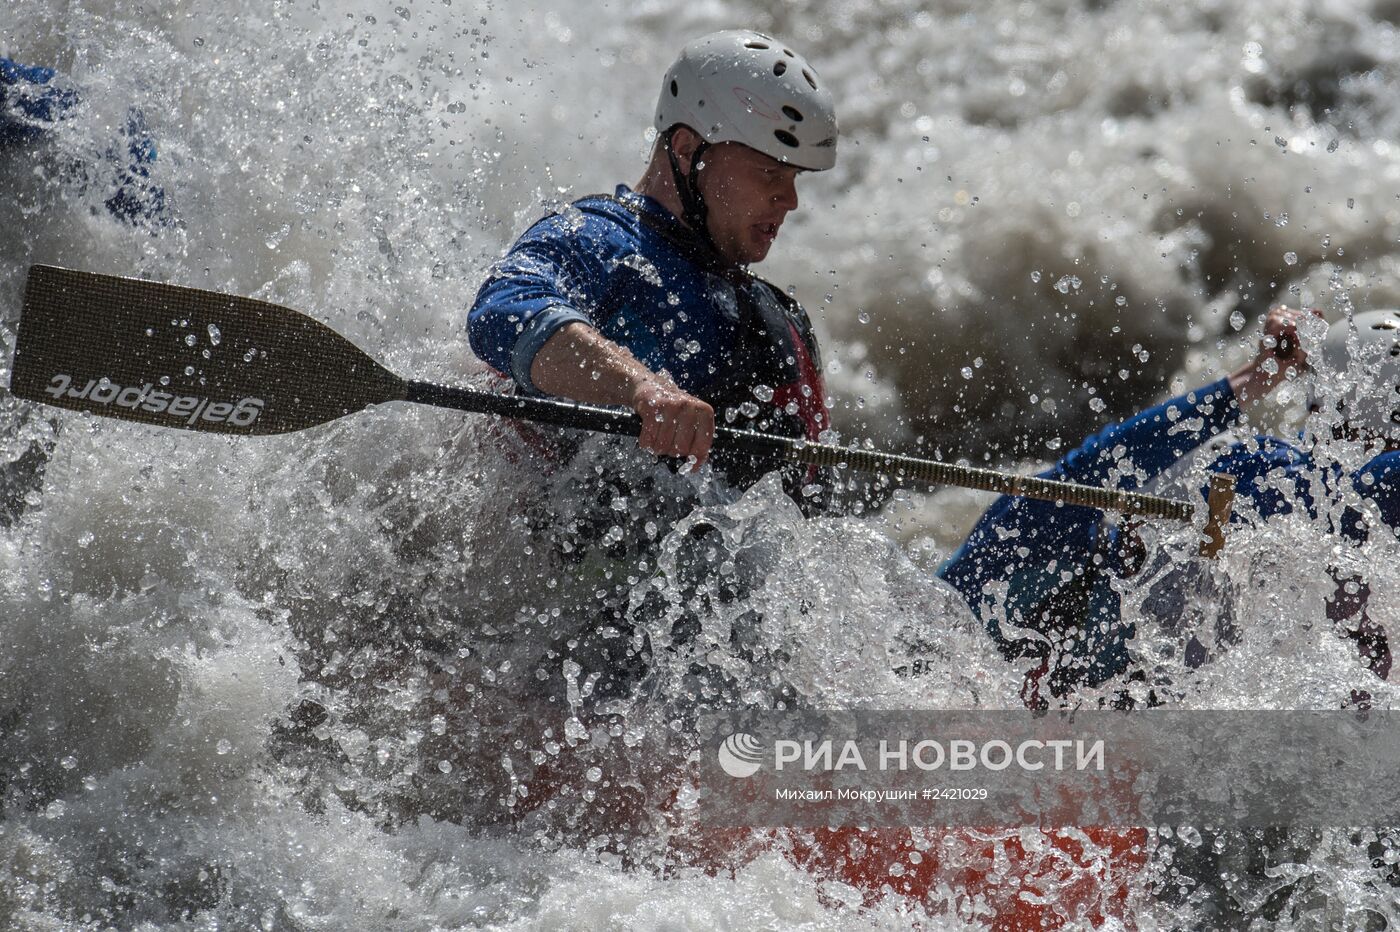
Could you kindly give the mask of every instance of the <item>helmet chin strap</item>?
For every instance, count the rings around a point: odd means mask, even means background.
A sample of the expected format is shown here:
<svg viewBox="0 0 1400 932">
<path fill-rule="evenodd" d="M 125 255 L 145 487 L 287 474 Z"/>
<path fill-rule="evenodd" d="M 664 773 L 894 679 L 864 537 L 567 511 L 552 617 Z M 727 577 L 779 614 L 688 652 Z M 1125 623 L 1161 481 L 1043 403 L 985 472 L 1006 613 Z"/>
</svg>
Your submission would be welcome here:
<svg viewBox="0 0 1400 932">
<path fill-rule="evenodd" d="M 699 173 L 703 154 L 711 145 L 701 138 L 692 154 L 689 173 L 683 172 L 672 143 L 674 135 L 681 126 L 677 125 L 668 130 L 665 137 L 665 145 L 674 184 L 683 208 L 682 220 L 693 229 L 708 247 L 718 255 L 719 251 L 708 229 L 708 208 L 699 189 Z"/>
</svg>

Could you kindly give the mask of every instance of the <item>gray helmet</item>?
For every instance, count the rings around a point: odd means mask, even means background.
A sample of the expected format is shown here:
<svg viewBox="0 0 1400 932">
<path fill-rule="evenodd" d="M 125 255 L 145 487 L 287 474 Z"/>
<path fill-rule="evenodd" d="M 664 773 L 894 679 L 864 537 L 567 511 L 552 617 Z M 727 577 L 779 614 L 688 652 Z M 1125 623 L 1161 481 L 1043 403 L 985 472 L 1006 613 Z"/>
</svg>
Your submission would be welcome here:
<svg viewBox="0 0 1400 932">
<path fill-rule="evenodd" d="M 810 170 L 827 170 L 835 164 L 838 129 L 832 96 L 809 63 L 785 43 L 754 31 L 732 30 L 707 35 L 688 44 L 664 77 L 654 122 L 659 133 L 681 124 L 691 127 L 709 143 L 739 142 L 787 164 Z"/>
<path fill-rule="evenodd" d="M 809 64 L 782 42 L 753 31 L 735 30 L 710 34 L 688 44 L 664 77 L 654 123 L 664 143 L 675 186 L 683 208 L 683 219 L 712 250 L 716 247 L 708 228 L 708 208 L 699 186 L 704 151 L 710 144 L 737 142 L 799 169 L 824 170 L 835 165 L 837 128 L 832 97 Z M 688 127 L 702 138 L 684 172 L 672 144 L 672 135 L 679 126 Z"/>
</svg>

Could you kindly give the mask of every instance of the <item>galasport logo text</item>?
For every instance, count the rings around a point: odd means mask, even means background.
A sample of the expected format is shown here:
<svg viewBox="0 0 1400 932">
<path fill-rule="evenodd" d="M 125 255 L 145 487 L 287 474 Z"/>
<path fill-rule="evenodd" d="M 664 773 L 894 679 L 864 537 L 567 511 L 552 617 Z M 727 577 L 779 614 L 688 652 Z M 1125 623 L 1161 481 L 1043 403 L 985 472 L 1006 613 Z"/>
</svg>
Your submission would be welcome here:
<svg viewBox="0 0 1400 932">
<path fill-rule="evenodd" d="M 65 374 L 53 375 L 45 392 L 57 400 L 69 398 L 87 401 L 91 403 L 143 410 L 155 414 L 163 414 L 191 425 L 201 420 L 212 423 L 225 423 L 238 427 L 250 427 L 258 418 L 266 405 L 263 399 L 246 397 L 236 402 L 213 402 L 207 397 L 176 394 L 158 390 L 150 383 L 139 386 L 123 387 L 105 378 L 88 380 L 82 388 L 76 388 L 72 377 Z"/>
</svg>

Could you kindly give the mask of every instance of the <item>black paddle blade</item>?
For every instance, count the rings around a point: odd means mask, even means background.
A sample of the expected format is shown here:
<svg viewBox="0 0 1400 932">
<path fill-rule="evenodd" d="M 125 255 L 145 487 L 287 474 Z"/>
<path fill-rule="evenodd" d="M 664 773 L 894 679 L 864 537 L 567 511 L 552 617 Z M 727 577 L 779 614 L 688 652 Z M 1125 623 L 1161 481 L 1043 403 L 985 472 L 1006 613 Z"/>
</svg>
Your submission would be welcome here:
<svg viewBox="0 0 1400 932">
<path fill-rule="evenodd" d="M 179 286 L 35 265 L 29 272 L 9 388 L 17 397 L 95 414 L 155 425 L 229 434 L 273 434 L 299 430 L 344 416 L 376 403 L 404 399 L 406 384 L 344 338 L 312 318 L 276 304 Z"/>
</svg>

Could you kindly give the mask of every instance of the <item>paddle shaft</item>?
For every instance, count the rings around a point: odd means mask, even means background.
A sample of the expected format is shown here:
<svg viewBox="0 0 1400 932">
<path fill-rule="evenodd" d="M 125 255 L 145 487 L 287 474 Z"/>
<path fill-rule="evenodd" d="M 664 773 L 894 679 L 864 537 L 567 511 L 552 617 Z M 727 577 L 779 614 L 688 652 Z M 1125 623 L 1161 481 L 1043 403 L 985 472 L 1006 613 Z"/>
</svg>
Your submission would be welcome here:
<svg viewBox="0 0 1400 932">
<path fill-rule="evenodd" d="M 875 451 L 851 449 L 721 426 L 715 429 L 715 448 L 759 455 L 776 455 L 790 462 L 884 474 L 893 479 L 941 485 L 950 485 L 1134 515 L 1191 522 L 1196 510 L 1190 503 L 1140 493 L 1091 487 Z M 535 422 L 635 437 L 640 433 L 640 418 L 633 412 L 541 398 L 501 395 L 410 380 L 407 384 L 406 400 L 459 410 L 513 417 Z"/>
</svg>

